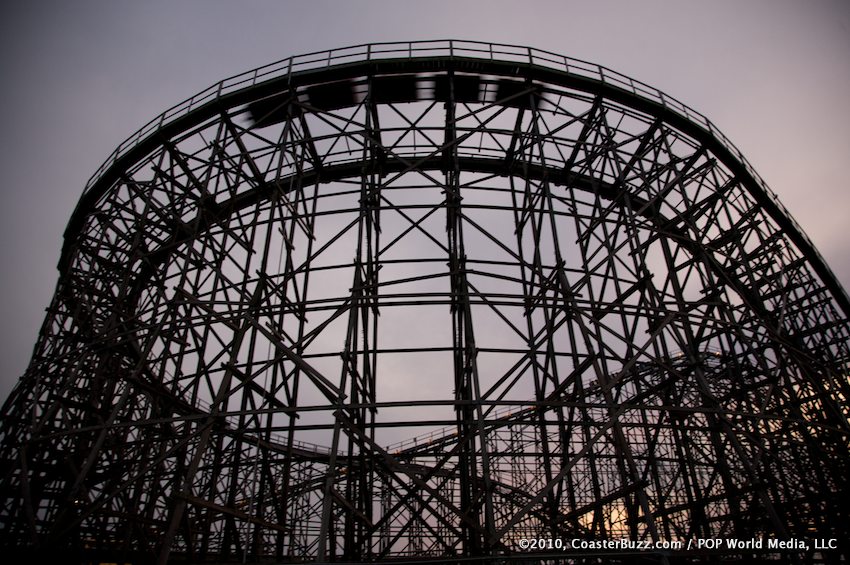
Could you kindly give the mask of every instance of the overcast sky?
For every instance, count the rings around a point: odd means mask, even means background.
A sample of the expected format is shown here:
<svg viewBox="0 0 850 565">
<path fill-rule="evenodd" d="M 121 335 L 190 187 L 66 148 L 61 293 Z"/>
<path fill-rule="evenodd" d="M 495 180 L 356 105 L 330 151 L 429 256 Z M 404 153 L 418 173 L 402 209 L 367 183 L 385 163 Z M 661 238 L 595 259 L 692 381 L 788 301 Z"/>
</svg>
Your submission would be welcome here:
<svg viewBox="0 0 850 565">
<path fill-rule="evenodd" d="M 527 45 L 598 63 L 654 86 L 707 115 L 743 152 L 814 241 L 845 287 L 850 287 L 850 183 L 846 174 L 850 149 L 850 1 L 609 1 L 561 2 L 289 1 L 4 1 L 0 4 L 0 169 L 2 173 L 0 235 L 2 338 L 0 342 L 0 399 L 4 399 L 25 368 L 55 286 L 63 230 L 89 176 L 121 141 L 158 113 L 223 78 L 296 54 L 367 42 L 455 38 Z"/>
</svg>

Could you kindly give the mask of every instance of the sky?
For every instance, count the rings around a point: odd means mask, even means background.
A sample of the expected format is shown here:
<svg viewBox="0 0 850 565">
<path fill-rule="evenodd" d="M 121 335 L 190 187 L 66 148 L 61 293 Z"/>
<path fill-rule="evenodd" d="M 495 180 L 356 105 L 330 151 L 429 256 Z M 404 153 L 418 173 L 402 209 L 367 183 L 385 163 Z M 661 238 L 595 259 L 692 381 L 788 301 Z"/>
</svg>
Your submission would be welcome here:
<svg viewBox="0 0 850 565">
<path fill-rule="evenodd" d="M 89 177 L 119 143 L 160 112 L 226 77 L 296 54 L 371 42 L 454 38 L 526 45 L 597 63 L 652 85 L 708 116 L 741 150 L 811 238 L 846 289 L 850 286 L 850 183 L 844 171 L 850 157 L 850 2 L 825 0 L 613 1 L 392 1 L 254 1 L 184 0 L 135 2 L 112 0 L 43 1 L 4 0 L 0 6 L 0 263 L 0 399 L 4 399 L 26 367 L 56 284 L 63 231 Z"/>
</svg>

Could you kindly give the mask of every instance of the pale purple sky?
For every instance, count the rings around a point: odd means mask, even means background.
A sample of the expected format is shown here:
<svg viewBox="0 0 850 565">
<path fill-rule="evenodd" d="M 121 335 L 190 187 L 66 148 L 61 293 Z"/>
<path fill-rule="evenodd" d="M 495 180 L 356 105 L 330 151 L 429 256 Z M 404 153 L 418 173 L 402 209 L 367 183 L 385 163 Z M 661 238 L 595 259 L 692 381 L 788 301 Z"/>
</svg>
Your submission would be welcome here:
<svg viewBox="0 0 850 565">
<path fill-rule="evenodd" d="M 818 247 L 845 287 L 850 287 L 850 184 L 845 173 L 850 155 L 850 2 L 817 0 L 524 2 L 302 1 L 53 1 L 7 0 L 0 5 L 0 160 L 2 205 L 0 209 L 0 316 L 0 400 L 4 399 L 27 364 L 55 284 L 63 230 L 89 176 L 121 141 L 163 110 L 223 78 L 295 54 L 367 42 L 454 38 L 527 45 L 598 63 L 657 87 L 706 115 L 740 148 Z"/>
</svg>

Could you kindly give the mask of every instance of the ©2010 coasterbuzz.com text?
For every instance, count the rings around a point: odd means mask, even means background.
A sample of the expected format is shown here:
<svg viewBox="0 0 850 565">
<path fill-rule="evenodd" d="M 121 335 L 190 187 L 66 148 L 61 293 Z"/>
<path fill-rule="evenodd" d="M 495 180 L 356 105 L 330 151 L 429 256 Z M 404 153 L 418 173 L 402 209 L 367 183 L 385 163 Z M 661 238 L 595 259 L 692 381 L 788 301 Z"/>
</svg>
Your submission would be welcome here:
<svg viewBox="0 0 850 565">
<path fill-rule="evenodd" d="M 730 550 L 807 551 L 814 550 L 819 551 L 839 548 L 837 539 L 815 539 L 811 540 L 797 539 L 755 538 L 748 539 L 726 538 L 699 538 L 684 540 L 634 540 L 626 538 L 596 540 L 590 539 L 540 538 L 522 538 L 516 543 L 521 550 L 535 551 L 548 550 L 618 550 L 641 551 L 666 550 Z"/>
</svg>

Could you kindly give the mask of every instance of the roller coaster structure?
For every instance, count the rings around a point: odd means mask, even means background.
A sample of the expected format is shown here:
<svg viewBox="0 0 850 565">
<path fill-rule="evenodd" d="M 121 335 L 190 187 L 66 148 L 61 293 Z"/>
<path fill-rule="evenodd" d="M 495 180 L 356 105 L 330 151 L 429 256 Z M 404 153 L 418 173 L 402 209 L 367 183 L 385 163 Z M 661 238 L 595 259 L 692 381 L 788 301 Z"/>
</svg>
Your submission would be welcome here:
<svg viewBox="0 0 850 565">
<path fill-rule="evenodd" d="M 121 145 L 91 179 L 66 229 L 58 286 L 28 369 L 4 405 L 0 433 L 0 544 L 8 554 L 79 562 L 180 563 L 432 561 L 597 563 L 601 556 L 583 549 L 521 548 L 521 539 L 670 541 L 709 538 L 839 539 L 844 546 L 832 550 L 620 551 L 606 558 L 615 562 L 777 559 L 791 563 L 848 560 L 850 442 L 850 300 L 810 241 L 736 148 L 705 117 L 651 87 L 600 66 L 525 47 L 448 40 L 364 45 L 295 57 L 227 79 L 162 114 Z"/>
</svg>

